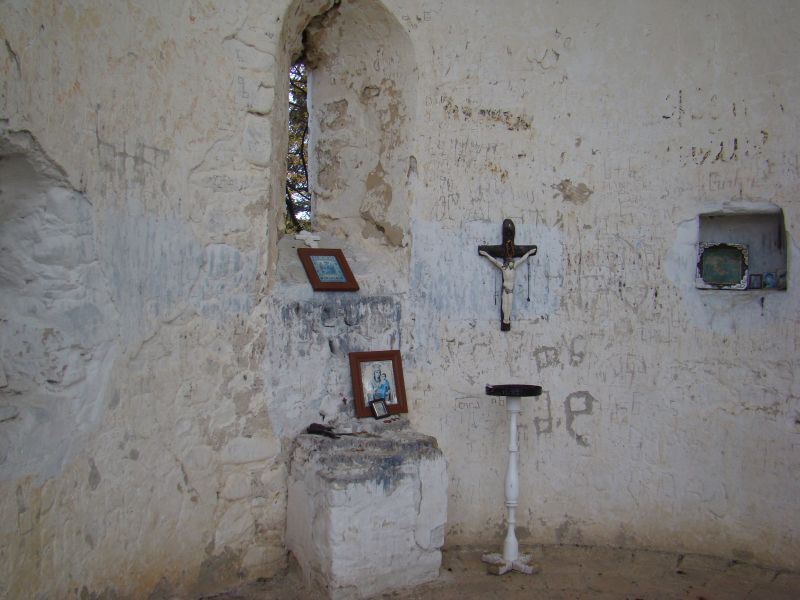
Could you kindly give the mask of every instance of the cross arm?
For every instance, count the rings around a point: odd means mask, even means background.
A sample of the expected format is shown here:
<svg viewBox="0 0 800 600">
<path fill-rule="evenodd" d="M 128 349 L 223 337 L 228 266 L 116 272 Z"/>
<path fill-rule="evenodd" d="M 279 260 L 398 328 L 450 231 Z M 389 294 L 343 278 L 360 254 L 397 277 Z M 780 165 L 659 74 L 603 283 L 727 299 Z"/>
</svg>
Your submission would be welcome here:
<svg viewBox="0 0 800 600">
<path fill-rule="evenodd" d="M 484 251 L 488 254 L 497 258 L 505 258 L 505 249 L 503 245 L 478 245 L 478 252 Z M 529 252 L 533 255 L 535 255 L 538 249 L 536 245 L 515 245 L 513 256 L 515 258 L 520 258 Z"/>
</svg>

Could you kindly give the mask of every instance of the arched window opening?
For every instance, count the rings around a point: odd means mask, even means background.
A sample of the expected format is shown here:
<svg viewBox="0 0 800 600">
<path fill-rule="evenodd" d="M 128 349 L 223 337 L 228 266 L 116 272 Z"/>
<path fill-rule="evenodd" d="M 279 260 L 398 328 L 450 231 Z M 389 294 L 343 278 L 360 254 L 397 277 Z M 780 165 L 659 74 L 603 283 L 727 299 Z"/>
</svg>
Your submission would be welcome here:
<svg viewBox="0 0 800 600">
<path fill-rule="evenodd" d="M 286 207 L 285 220 L 285 230 L 290 233 L 310 228 L 311 212 L 311 195 L 308 176 L 308 134 L 309 130 L 308 107 L 308 92 L 307 69 L 304 58 L 302 57 L 291 65 L 289 72 L 289 86 L 288 97 L 289 101 L 287 167 L 285 198 Z"/>
</svg>

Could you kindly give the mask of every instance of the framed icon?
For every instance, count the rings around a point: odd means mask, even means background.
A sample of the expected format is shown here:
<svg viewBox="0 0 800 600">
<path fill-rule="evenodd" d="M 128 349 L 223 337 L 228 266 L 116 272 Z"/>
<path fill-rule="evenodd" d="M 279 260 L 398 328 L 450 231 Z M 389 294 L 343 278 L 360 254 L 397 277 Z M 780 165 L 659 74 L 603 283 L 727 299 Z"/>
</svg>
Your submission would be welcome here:
<svg viewBox="0 0 800 600">
<path fill-rule="evenodd" d="M 746 289 L 749 282 L 749 255 L 748 248 L 745 244 L 699 242 L 698 247 L 698 256 L 695 283 L 698 289 L 715 289 L 742 290 Z M 764 287 L 767 287 L 767 274 L 764 274 Z"/>
<path fill-rule="evenodd" d="M 298 254 L 314 291 L 357 291 L 359 287 L 343 253 L 340 249 L 309 248 L 297 248 Z"/>
<path fill-rule="evenodd" d="M 365 417 L 376 416 L 376 411 L 382 410 L 380 406 L 374 406 L 374 403 L 380 401 L 385 405 L 388 414 L 408 413 L 401 359 L 399 350 L 388 350 L 371 352 L 355 352 L 349 354 L 355 411 L 357 417 Z"/>
</svg>

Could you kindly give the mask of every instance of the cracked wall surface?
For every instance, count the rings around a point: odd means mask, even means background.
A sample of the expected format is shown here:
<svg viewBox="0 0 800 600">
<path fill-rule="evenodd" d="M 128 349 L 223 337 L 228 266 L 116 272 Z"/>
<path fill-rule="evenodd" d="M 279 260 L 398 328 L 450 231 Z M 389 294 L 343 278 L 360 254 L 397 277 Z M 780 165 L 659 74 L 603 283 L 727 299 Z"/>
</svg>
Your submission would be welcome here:
<svg viewBox="0 0 800 600">
<path fill-rule="evenodd" d="M 535 383 L 545 388 L 539 400 L 522 405 L 519 531 L 520 542 L 605 544 L 706 553 L 798 570 L 797 447 L 800 431 L 798 262 L 798 65 L 798 15 L 791 1 L 594 3 L 367 0 L 132 4 L 11 0 L 0 5 L 1 253 L 0 276 L 0 596 L 154 598 L 205 593 L 245 577 L 271 576 L 285 565 L 286 473 L 289 440 L 312 419 L 336 413 L 350 395 L 347 351 L 401 349 L 412 425 L 437 439 L 449 465 L 448 545 L 501 538 L 507 425 L 503 402 L 484 396 L 486 383 Z M 314 294 L 296 258 L 296 241 L 281 236 L 288 65 L 302 50 L 303 31 L 320 15 L 306 38 L 319 50 L 311 90 L 318 160 L 313 177 L 321 244 L 342 248 L 362 289 L 356 294 Z M 789 291 L 708 292 L 693 287 L 698 214 L 783 209 L 788 249 Z M 518 273 L 511 332 L 499 332 L 498 274 L 477 252 L 478 244 L 498 243 L 504 217 L 515 220 L 518 244 L 537 244 L 540 252 Z"/>
</svg>

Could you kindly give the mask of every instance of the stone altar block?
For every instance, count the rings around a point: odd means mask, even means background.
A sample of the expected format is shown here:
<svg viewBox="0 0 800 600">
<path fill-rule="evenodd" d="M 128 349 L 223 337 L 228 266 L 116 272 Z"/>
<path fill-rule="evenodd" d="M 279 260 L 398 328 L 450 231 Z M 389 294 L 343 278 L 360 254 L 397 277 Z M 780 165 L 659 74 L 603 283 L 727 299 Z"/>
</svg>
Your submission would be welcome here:
<svg viewBox="0 0 800 600">
<path fill-rule="evenodd" d="M 387 591 L 420 584 L 438 577 L 446 521 L 447 491 L 446 461 L 434 438 L 410 430 L 407 426 L 372 424 L 372 434 L 348 436 L 335 439 L 305 434 L 297 436 L 292 453 L 288 486 L 287 547 L 295 556 L 308 583 L 324 591 L 332 600 L 370 597 Z"/>
</svg>

